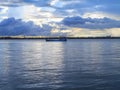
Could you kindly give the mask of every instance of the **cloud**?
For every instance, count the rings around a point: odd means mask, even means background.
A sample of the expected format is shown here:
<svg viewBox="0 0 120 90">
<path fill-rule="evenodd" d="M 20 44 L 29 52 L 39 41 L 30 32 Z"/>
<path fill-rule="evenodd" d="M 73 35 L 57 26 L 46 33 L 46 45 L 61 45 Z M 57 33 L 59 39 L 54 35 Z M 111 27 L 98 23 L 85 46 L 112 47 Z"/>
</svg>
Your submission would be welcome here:
<svg viewBox="0 0 120 90">
<path fill-rule="evenodd" d="M 119 6 L 120 1 L 118 0 L 91 0 L 93 1 L 89 0 L 0 0 L 0 21 L 2 20 L 4 21 L 0 22 L 0 35 L 50 35 L 52 31 L 56 33 L 57 32 L 61 32 L 56 34 L 58 35 L 62 32 L 70 32 L 72 33 L 71 29 L 74 28 L 76 28 L 83 29 L 82 33 L 88 33 L 89 36 L 89 34 L 88 32 L 92 33 L 92 30 L 96 33 L 103 35 L 104 31 L 107 29 L 120 28 L 120 10 L 119 12 L 120 4 Z M 61 22 L 62 19 L 63 26 L 59 25 L 56 25 L 57 23 Z M 53 24 L 55 23 L 55 26 L 52 27 L 52 24 Z M 5 25 L 4 24 L 5 22 L 9 23 Z M 100 30 L 100 32 L 98 32 L 95 30 Z M 15 17 L 13 18 L 8 18 L 10 17 Z M 102 29 L 103 31 L 103 33 L 101 33 Z M 19 19 L 17 18 L 21 18 L 21 20 Z M 52 28 L 56 28 L 55 30 Z M 50 23 L 53 22 L 55 22 L 54 23 Z M 103 18 L 106 17 L 108 18 Z M 9 19 L 4 19 L 7 18 Z"/>
<path fill-rule="evenodd" d="M 92 12 L 88 12 L 86 13 L 85 13 L 81 16 L 84 18 L 89 18 L 87 17 L 96 18 L 103 18 L 107 16 L 107 18 L 110 18 L 116 20 L 120 20 L 120 19 L 119 15 L 114 15 L 114 13 L 112 14 L 110 14 L 102 12 L 94 12 L 90 13 Z M 77 16 L 77 15 L 76 14 L 76 16 Z"/>
<path fill-rule="evenodd" d="M 0 6 L 5 6 L 12 7 L 16 7 L 25 5 L 29 5 L 27 4 L 32 5 L 30 4 L 41 7 L 48 6 L 49 6 L 49 2 L 52 0 L 6 0 L 8 1 L 4 0 L 0 0 Z"/>
<path fill-rule="evenodd" d="M 10 8 L 13 7 L 19 7 L 32 5 L 36 7 L 41 8 L 42 11 L 43 9 L 43 12 L 47 10 L 49 11 L 46 12 L 53 14 L 54 16 L 62 18 L 63 17 L 70 16 L 74 16 L 79 15 L 77 16 L 82 16 L 86 13 L 89 13 L 102 12 L 104 16 L 105 17 L 109 15 L 109 17 L 114 17 L 114 16 L 119 18 L 120 13 L 119 9 L 120 7 L 119 2 L 120 4 L 120 1 L 116 0 L 110 0 L 112 1 L 106 0 L 91 0 L 93 1 L 89 0 L 0 0 L 0 6 L 5 6 Z M 20 10 L 18 10 L 22 12 L 24 10 L 22 9 Z M 38 13 L 34 14 L 39 16 L 39 14 Z M 27 6 L 26 9 L 28 10 Z M 12 9 L 11 12 L 13 12 Z M 31 11 L 30 9 L 29 11 Z M 47 18 L 49 18 L 48 16 Z M 48 9 L 49 7 L 49 10 Z"/>
<path fill-rule="evenodd" d="M 5 14 L 8 10 L 8 8 L 6 7 L 0 6 L 0 15 L 3 14 Z"/>
<path fill-rule="evenodd" d="M 83 28 L 70 26 L 70 28 L 66 26 L 62 25 L 60 24 L 62 23 L 50 23 L 53 25 L 42 24 L 42 26 L 41 27 L 37 25 L 36 25 L 31 21 L 25 22 L 20 19 L 10 18 L 6 19 L 4 19 L 4 20 L 0 22 L 0 36 L 17 36 L 21 35 L 30 36 L 59 36 L 63 35 L 65 36 L 82 37 L 95 37 L 99 36 L 98 37 L 111 35 L 112 36 L 120 36 L 120 28 L 105 28 L 101 30 L 102 29 L 98 29 L 100 28 L 94 30 L 93 28 L 91 29 L 87 28 Z M 106 23 L 106 20 L 110 21 L 109 20 L 108 18 L 101 19 L 101 22 L 97 19 L 96 20 L 94 19 L 89 18 L 89 19 L 87 18 L 84 20 L 83 18 L 83 21 L 78 21 L 79 23 L 84 24 L 86 23 L 85 21 L 87 19 L 88 19 L 87 22 L 88 24 L 88 20 L 91 24 L 91 22 L 96 24 L 99 23 L 104 22 Z M 113 21 L 114 23 L 114 20 Z"/>
<path fill-rule="evenodd" d="M 89 12 L 93 11 L 91 12 L 96 11 L 103 11 L 111 13 L 115 12 L 113 13 L 119 13 L 120 15 L 119 8 L 120 6 L 119 5 L 120 1 L 116 0 L 118 1 L 112 0 L 111 1 L 111 2 L 108 0 L 91 0 L 93 1 L 89 0 L 85 0 L 81 1 L 82 0 L 79 0 L 75 1 L 71 2 L 73 3 L 69 3 L 65 5 L 63 6 L 65 7 L 61 7 L 66 10 L 67 9 L 74 9 L 81 13 L 84 12 Z M 62 0 L 58 0 L 60 1 Z"/>
<path fill-rule="evenodd" d="M 42 36 L 43 34 L 43 36 L 50 35 L 51 31 L 52 28 L 48 25 L 44 24 L 43 23 L 42 27 L 36 25 L 31 21 L 27 22 L 23 22 L 21 19 L 9 18 L 8 19 L 4 19 L 4 20 L 0 22 L 0 35 L 3 36 L 9 36 L 24 35 L 38 35 Z"/>
<path fill-rule="evenodd" d="M 73 17 L 67 17 L 62 20 L 62 23 L 67 26 L 72 27 L 86 28 L 91 29 L 98 29 L 113 28 L 120 28 L 120 21 L 114 20 L 109 18 L 103 17 L 105 18 L 84 18 L 77 16 Z"/>
<path fill-rule="evenodd" d="M 57 4 L 53 5 L 54 6 L 56 5 L 57 8 L 55 13 L 59 15 L 67 17 L 65 16 L 76 16 L 74 15 L 82 16 L 86 13 L 91 13 L 91 14 L 96 12 L 101 13 L 103 13 L 101 14 L 105 16 L 103 17 L 108 17 L 112 18 L 114 17 L 119 18 L 120 13 L 119 9 L 120 7 L 119 2 L 120 4 L 120 1 L 116 0 L 111 0 L 111 2 L 108 0 L 91 0 L 93 1 L 89 0 L 56 0 L 58 4 L 59 1 L 59 3 L 63 3 L 61 7 L 59 7 L 58 9 Z M 73 13 L 72 14 L 67 11 L 72 10 Z M 99 16 L 101 17 L 100 14 Z"/>
<path fill-rule="evenodd" d="M 0 10 L 1 12 L 3 8 L 0 8 Z"/>
<path fill-rule="evenodd" d="M 22 5 L 22 2 L 19 0 L 6 0 L 8 1 L 4 0 L 0 0 L 0 6 L 13 7 L 17 7 Z"/>
<path fill-rule="evenodd" d="M 77 37 L 107 37 L 105 36 L 119 37 L 120 35 L 120 28 L 116 28 L 104 29 L 105 30 L 98 29 L 94 30 L 83 28 L 71 28 L 72 31 L 68 33 L 68 36 Z"/>
<path fill-rule="evenodd" d="M 91 12 L 100 11 L 100 12 L 102 11 L 110 13 L 120 14 L 119 10 L 120 6 L 119 4 L 120 2 L 119 0 L 110 0 L 112 1 L 106 0 L 91 0 L 93 1 L 89 0 L 0 0 L 0 6 L 16 7 L 26 5 L 33 5 L 39 7 L 52 7 L 56 9 L 57 10 L 61 9 L 61 10 L 65 11 L 68 10 L 73 9 L 77 11 L 79 12 L 77 13 L 81 13 L 81 14 L 85 12 Z"/>
</svg>

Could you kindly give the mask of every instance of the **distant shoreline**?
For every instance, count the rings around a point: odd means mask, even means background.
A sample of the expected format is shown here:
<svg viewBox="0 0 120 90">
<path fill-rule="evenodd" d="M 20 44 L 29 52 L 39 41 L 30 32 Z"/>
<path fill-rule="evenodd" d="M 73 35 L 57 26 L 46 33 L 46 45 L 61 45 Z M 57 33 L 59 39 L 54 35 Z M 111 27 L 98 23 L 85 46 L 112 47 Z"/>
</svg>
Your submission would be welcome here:
<svg viewBox="0 0 120 90">
<path fill-rule="evenodd" d="M 25 37 L 17 36 L 3 36 L 5 37 L 0 37 L 0 39 L 46 39 L 48 38 L 55 39 L 55 38 L 58 39 L 61 37 L 46 37 L 32 36 L 23 36 Z M 64 38 L 71 39 L 120 39 L 120 37 L 66 37 Z"/>
</svg>

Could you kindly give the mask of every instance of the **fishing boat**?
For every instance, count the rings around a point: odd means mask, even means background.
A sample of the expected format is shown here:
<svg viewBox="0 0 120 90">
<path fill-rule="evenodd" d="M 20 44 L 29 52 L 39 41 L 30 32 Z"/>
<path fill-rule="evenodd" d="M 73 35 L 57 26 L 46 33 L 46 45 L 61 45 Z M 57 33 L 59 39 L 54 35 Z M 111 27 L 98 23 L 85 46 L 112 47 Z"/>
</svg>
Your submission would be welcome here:
<svg viewBox="0 0 120 90">
<path fill-rule="evenodd" d="M 53 37 L 55 38 L 46 38 L 46 41 L 67 41 L 67 38 L 65 37 L 55 37 L 57 38 Z"/>
</svg>

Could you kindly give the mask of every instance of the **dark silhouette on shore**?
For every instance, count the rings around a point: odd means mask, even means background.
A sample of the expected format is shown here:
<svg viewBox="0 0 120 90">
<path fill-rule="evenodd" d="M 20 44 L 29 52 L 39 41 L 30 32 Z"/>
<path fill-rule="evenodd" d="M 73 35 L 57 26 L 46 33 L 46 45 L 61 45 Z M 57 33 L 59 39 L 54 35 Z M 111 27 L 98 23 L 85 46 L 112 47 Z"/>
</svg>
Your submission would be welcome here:
<svg viewBox="0 0 120 90">
<path fill-rule="evenodd" d="M 0 39 L 60 39 L 62 37 L 56 36 L 1 36 Z M 64 37 L 67 39 L 120 39 L 120 37 L 104 36 L 106 37 Z"/>
</svg>

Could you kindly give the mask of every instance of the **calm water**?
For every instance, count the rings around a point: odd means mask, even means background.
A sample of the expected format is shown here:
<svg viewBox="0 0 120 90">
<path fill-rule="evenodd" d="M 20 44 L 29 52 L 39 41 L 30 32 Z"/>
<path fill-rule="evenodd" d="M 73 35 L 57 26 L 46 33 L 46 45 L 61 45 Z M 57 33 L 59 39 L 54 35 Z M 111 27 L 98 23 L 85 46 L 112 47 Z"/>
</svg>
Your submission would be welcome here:
<svg viewBox="0 0 120 90">
<path fill-rule="evenodd" d="M 82 40 L 77 39 L 75 40 L 69 40 L 66 42 L 47 42 L 44 40 L 0 40 L 0 90 L 119 90 L 120 88 L 120 40 L 118 39 L 107 39 L 103 40 L 95 39 L 97 40 L 92 39 Z"/>
</svg>

